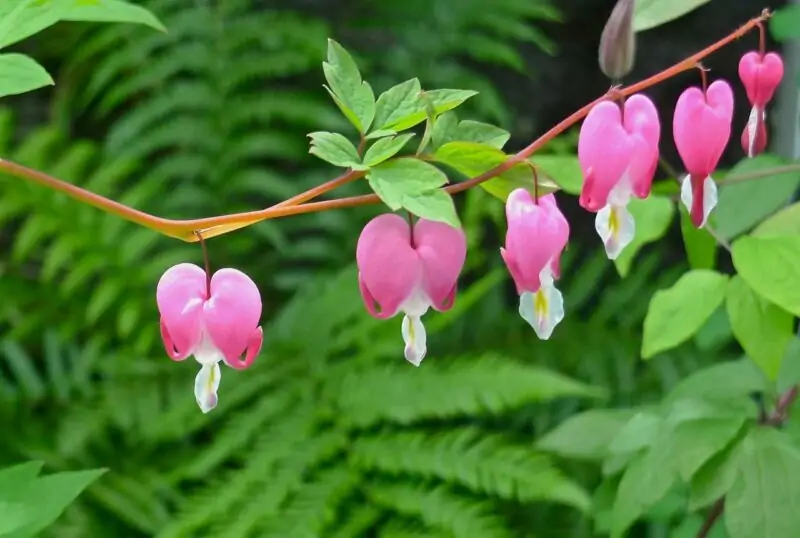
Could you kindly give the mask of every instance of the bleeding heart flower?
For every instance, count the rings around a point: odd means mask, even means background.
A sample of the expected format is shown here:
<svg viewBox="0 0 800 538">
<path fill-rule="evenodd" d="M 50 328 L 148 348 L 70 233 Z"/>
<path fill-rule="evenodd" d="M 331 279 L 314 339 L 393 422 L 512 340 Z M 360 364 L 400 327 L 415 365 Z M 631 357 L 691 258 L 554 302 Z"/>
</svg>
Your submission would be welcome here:
<svg viewBox="0 0 800 538">
<path fill-rule="evenodd" d="M 644 95 L 638 94 L 629 98 L 622 109 L 614 102 L 604 101 L 592 108 L 581 127 L 578 145 L 578 155 L 584 177 L 584 182 L 579 202 L 584 209 L 597 213 L 595 221 L 596 230 L 604 244 L 608 259 L 616 259 L 620 253 L 632 240 L 635 234 L 635 221 L 626 208 L 632 195 L 642 199 L 649 195 L 659 156 L 660 124 L 657 109 L 651 100 Z"/>
<path fill-rule="evenodd" d="M 725 80 L 717 80 L 709 86 L 705 93 L 698 87 L 687 88 L 680 96 L 676 105 L 673 121 L 673 134 L 677 148 L 688 174 L 681 181 L 681 200 L 689 211 L 692 223 L 699 228 L 705 225 L 710 213 L 716 205 L 718 197 L 716 185 L 711 177 L 711 173 L 715 170 L 730 138 L 734 103 L 732 87 Z"/>
<path fill-rule="evenodd" d="M 217 392 L 221 378 L 220 361 L 235 369 L 241 370 L 249 367 L 260 351 L 263 340 L 262 329 L 258 326 L 262 309 L 260 293 L 254 282 L 245 274 L 237 270 L 228 268 L 217 271 L 209 281 L 205 271 L 196 265 L 185 263 L 173 266 L 164 273 L 157 286 L 157 303 L 161 318 L 161 335 L 167 353 L 172 360 L 181 361 L 192 355 L 202 367 L 195 380 L 195 396 L 200 409 L 206 414 L 218 404 Z"/>
<path fill-rule="evenodd" d="M 443 223 L 420 218 L 412 228 L 407 220 L 396 214 L 384 214 L 373 219 L 364 227 L 358 240 L 356 256 L 359 273 L 359 285 L 363 300 L 369 313 L 379 319 L 391 318 L 401 311 L 405 313 L 402 323 L 401 331 L 405 345 L 405 358 L 418 367 L 427 353 L 426 334 L 421 318 L 431 306 L 438 311 L 448 311 L 454 303 L 458 278 L 466 259 L 466 238 L 463 231 Z"/>
<path fill-rule="evenodd" d="M 766 114 L 765 110 L 768 103 L 772 98 L 784 75 L 784 67 L 781 57 L 775 53 L 762 54 L 754 51 L 745 54 L 741 59 L 739 65 L 739 75 L 745 88 L 750 103 L 752 107 L 747 124 L 742 133 L 741 140 L 742 146 L 748 157 L 752 157 L 764 151 L 767 144 Z"/>
<path fill-rule="evenodd" d="M 553 282 L 560 277 L 560 256 L 567 244 L 570 231 L 568 222 L 559 209 L 554 194 L 543 195 L 536 203 L 527 190 L 521 188 L 513 191 L 506 201 L 507 232 L 504 247 L 499 250 L 514 281 L 520 298 L 519 313 L 533 328 L 540 340 L 550 338 L 556 325 L 564 319 L 563 297 Z"/>
</svg>

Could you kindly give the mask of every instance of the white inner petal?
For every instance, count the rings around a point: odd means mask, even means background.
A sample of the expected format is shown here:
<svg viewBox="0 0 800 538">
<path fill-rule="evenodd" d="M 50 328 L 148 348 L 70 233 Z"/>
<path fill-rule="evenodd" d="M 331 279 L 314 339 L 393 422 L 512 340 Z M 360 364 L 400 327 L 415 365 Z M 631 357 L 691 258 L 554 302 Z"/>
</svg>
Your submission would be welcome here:
<svg viewBox="0 0 800 538">
<path fill-rule="evenodd" d="M 544 267 L 540 274 L 541 287 L 537 292 L 524 292 L 520 297 L 519 313 L 531 326 L 539 338 L 543 340 L 549 339 L 555 328 L 563 319 L 565 314 L 562 294 L 555 288 L 551 261 Z"/>
<path fill-rule="evenodd" d="M 427 349 L 427 338 L 424 326 L 419 316 L 405 315 L 402 321 L 401 331 L 405 346 L 404 354 L 406 359 L 415 366 L 419 366 L 426 355 Z"/>
<path fill-rule="evenodd" d="M 765 114 L 756 107 L 752 107 L 749 115 L 747 124 L 748 134 L 748 157 L 753 157 L 754 155 L 755 145 L 759 115 L 761 115 L 762 119 L 765 119 Z"/>
<path fill-rule="evenodd" d="M 718 193 L 716 184 L 711 176 L 707 176 L 703 181 L 703 220 L 698 228 L 702 228 L 707 223 L 708 217 L 718 202 Z M 691 215 L 693 199 L 693 191 L 690 178 L 688 174 L 682 179 L 681 186 L 681 200 Z"/>
<path fill-rule="evenodd" d="M 193 354 L 196 361 L 201 364 L 206 365 L 214 364 L 223 360 L 223 355 L 219 349 L 218 350 L 211 340 L 204 325 L 201 329 L 201 337 L 199 342 L 194 350 Z"/>
<path fill-rule="evenodd" d="M 216 407 L 218 400 L 217 392 L 219 387 L 221 376 L 221 370 L 218 362 L 211 364 L 203 364 L 195 380 L 195 386 L 194 390 L 197 403 L 203 413 L 207 413 Z"/>
<path fill-rule="evenodd" d="M 633 217 L 628 210 L 626 205 L 614 205 L 608 204 L 597 213 L 595 221 L 595 228 L 604 245 L 607 256 L 610 260 L 615 260 L 626 246 L 631 243 L 635 235 L 635 222 Z"/>
</svg>

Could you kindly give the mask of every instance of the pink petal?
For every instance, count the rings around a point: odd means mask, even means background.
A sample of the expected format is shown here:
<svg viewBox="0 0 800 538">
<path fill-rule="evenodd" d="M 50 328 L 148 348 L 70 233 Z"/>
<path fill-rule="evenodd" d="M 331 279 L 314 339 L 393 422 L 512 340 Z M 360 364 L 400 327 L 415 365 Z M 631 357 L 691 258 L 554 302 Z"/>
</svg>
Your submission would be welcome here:
<svg viewBox="0 0 800 538">
<path fill-rule="evenodd" d="M 649 98 L 641 94 L 635 94 L 625 102 L 624 115 L 624 128 L 631 136 L 633 147 L 628 171 L 634 195 L 642 199 L 648 197 L 658 163 L 661 127 L 656 106 Z"/>
<path fill-rule="evenodd" d="M 410 295 L 422 278 L 422 268 L 416 252 L 411 245 L 411 231 L 408 222 L 397 214 L 383 214 L 373 219 L 364 227 L 358 240 L 356 256 L 359 273 L 359 282 L 363 298 L 370 313 L 374 316 L 382 319 L 394 316 L 397 312 L 399 307 Z M 369 300 L 374 300 L 381 308 L 377 312 Z"/>
<path fill-rule="evenodd" d="M 513 269 L 509 266 L 510 271 L 519 290 L 535 292 L 541 287 L 540 274 L 545 266 L 558 258 L 565 247 L 569 236 L 569 227 L 568 223 L 558 208 L 554 194 L 549 194 L 539 198 L 539 204 L 534 203 L 529 192 L 524 189 L 517 189 L 509 195 L 506 205 L 506 213 L 508 226 L 503 257 L 508 265 L 508 260 L 513 260 Z"/>
<path fill-rule="evenodd" d="M 227 365 L 240 369 L 250 365 L 258 351 L 250 348 L 260 348 L 261 338 L 253 334 L 258 328 L 262 311 L 261 297 L 257 286 L 247 275 L 235 269 L 225 268 L 216 272 L 211 279 L 211 298 L 205 303 L 203 319 L 210 339 L 224 357 Z M 242 361 L 239 357 L 247 351 L 249 360 Z"/>
<path fill-rule="evenodd" d="M 206 275 L 203 269 L 193 264 L 183 263 L 172 267 L 163 274 L 157 285 L 156 300 L 161 319 L 160 323 L 163 343 L 169 356 L 176 360 L 182 360 L 192 353 L 200 339 L 202 306 L 206 298 Z"/>
<path fill-rule="evenodd" d="M 578 145 L 578 155 L 585 180 L 579 201 L 581 206 L 590 211 L 597 211 L 606 205 L 609 193 L 622 177 L 628 167 L 633 145 L 621 122 L 621 110 L 615 102 L 603 101 L 594 107 L 589 113 L 581 126 Z"/>
<path fill-rule="evenodd" d="M 443 223 L 419 218 L 414 227 L 414 245 L 424 272 L 423 288 L 435 309 L 441 311 L 447 310 L 452 307 L 458 278 L 463 268 L 466 258 L 466 237 L 464 231 Z"/>
<path fill-rule="evenodd" d="M 763 108 L 772 98 L 784 75 L 784 67 L 781 57 L 775 53 L 768 53 L 762 57 L 759 53 L 753 51 L 745 54 L 741 59 L 739 65 L 739 75 L 746 90 L 747 95 L 751 105 Z"/>
<path fill-rule="evenodd" d="M 710 85 L 705 96 L 700 88 L 694 87 L 685 90 L 680 96 L 676 105 L 673 121 L 673 134 L 678 151 L 688 172 L 704 178 L 714 171 L 730 138 L 733 109 L 733 92 L 729 84 L 722 80 L 718 80 Z"/>
</svg>

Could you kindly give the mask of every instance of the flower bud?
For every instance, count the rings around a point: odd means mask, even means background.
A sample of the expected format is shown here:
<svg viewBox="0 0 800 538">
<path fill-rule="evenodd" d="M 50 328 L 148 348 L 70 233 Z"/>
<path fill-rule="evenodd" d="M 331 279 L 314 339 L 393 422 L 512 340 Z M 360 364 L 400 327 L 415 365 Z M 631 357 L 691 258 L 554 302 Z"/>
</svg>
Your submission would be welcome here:
<svg viewBox="0 0 800 538">
<path fill-rule="evenodd" d="M 618 0 L 605 26 L 601 36 L 599 48 L 599 64 L 603 73 L 613 81 L 617 81 L 629 74 L 633 67 L 635 55 L 635 35 L 633 27 L 633 18 L 635 7 L 635 0 Z"/>
</svg>

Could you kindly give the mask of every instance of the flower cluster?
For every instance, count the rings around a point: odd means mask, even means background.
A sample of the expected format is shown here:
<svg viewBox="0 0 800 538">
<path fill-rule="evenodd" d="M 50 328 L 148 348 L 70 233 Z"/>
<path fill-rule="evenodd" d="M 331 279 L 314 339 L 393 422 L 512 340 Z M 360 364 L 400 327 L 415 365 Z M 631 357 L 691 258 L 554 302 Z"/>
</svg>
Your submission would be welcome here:
<svg viewBox="0 0 800 538">
<path fill-rule="evenodd" d="M 358 286 L 368 313 L 379 319 L 390 319 L 402 312 L 401 332 L 406 360 L 418 367 L 427 354 L 427 337 L 422 318 L 431 308 L 442 313 L 453 307 L 467 254 L 467 243 L 464 231 L 442 222 L 387 212 L 374 218 L 364 226 L 357 243 Z M 179 362 L 192 354 L 201 366 L 195 381 L 195 397 L 203 413 L 216 407 L 221 361 L 235 369 L 249 368 L 262 346 L 260 293 L 251 279 L 235 269 L 223 269 L 212 275 L 192 264 L 180 264 L 166 271 L 158 285 L 157 296 L 163 341 L 169 357 Z M 595 226 L 609 259 L 616 259 L 635 236 L 635 221 L 627 207 L 632 198 L 647 199 L 660 159 L 661 124 L 656 106 L 646 95 L 636 94 L 626 99 L 607 99 L 592 107 L 580 129 L 578 155 L 584 181 L 579 199 L 580 207 L 595 214 Z M 519 313 L 540 339 L 548 339 L 565 316 L 563 299 L 554 282 L 560 277 L 560 258 L 569 241 L 570 227 L 553 194 L 538 196 L 534 178 L 530 189 L 518 187 L 506 199 L 507 234 L 500 253 L 519 294 Z M 696 227 L 704 227 L 717 201 L 717 188 L 712 176 L 731 137 L 734 101 L 733 89 L 726 80 L 716 80 L 707 86 L 703 72 L 703 86 L 686 89 L 678 98 L 673 117 L 673 137 L 686 172 L 680 180 L 680 197 Z M 739 72 L 753 110 L 742 134 L 743 149 L 750 158 L 764 150 L 766 143 L 765 110 L 784 74 L 779 55 L 750 52 L 741 59 Z"/>
</svg>

